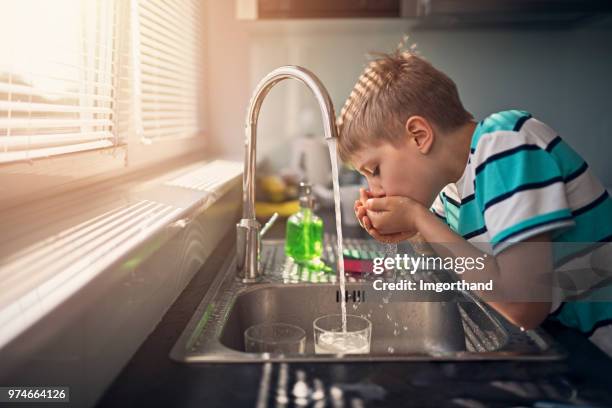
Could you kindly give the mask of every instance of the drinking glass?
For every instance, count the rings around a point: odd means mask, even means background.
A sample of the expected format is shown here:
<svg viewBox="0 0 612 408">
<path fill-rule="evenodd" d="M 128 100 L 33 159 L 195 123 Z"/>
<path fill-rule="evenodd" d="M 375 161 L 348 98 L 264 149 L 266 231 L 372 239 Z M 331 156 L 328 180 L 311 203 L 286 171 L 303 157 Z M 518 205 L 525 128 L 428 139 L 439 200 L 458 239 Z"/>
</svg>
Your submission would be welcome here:
<svg viewBox="0 0 612 408">
<path fill-rule="evenodd" d="M 305 349 L 306 334 L 304 330 L 297 326 L 285 323 L 276 322 L 274 323 L 262 323 L 251 326 L 244 331 L 245 351 L 249 352 L 261 353 L 265 352 L 272 353 L 295 354 L 303 354 Z"/>
<path fill-rule="evenodd" d="M 313 321 L 314 334 L 315 354 L 368 354 L 370 350 L 372 326 L 370 321 L 364 317 L 353 315 L 346 315 L 346 331 L 343 330 L 342 318 L 342 314 L 333 314 L 320 317 Z"/>
</svg>

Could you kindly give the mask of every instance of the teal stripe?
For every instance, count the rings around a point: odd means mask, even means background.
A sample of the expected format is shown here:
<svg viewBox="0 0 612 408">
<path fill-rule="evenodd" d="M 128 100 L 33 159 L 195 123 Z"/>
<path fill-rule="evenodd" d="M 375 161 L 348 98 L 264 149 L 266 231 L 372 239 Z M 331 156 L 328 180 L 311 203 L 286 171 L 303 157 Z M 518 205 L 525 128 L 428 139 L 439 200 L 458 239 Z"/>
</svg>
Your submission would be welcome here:
<svg viewBox="0 0 612 408">
<path fill-rule="evenodd" d="M 491 200 L 504 194 L 515 190 L 522 185 L 546 181 L 559 176 L 560 172 L 555 161 L 546 150 L 538 149 L 540 150 L 522 150 L 487 164 L 481 172 L 477 175 L 475 184 L 477 193 L 476 198 L 481 209 L 484 209 L 484 205 Z"/>
<path fill-rule="evenodd" d="M 444 200 L 445 209 L 445 213 L 448 225 L 455 231 L 458 232 L 459 221 L 460 213 L 459 208 L 451 204 Z"/>
<path fill-rule="evenodd" d="M 612 289 L 612 285 L 608 285 L 591 292 L 587 298 L 580 301 L 565 302 L 562 306 L 561 312 L 552 318 L 556 319 L 566 326 L 575 328 L 585 333 L 591 332 L 597 323 L 606 321 L 612 317 Z M 590 299 L 596 299 L 594 302 Z"/>
<path fill-rule="evenodd" d="M 529 112 L 518 110 L 509 110 L 492 114 L 479 123 L 475 130 L 470 148 L 475 149 L 481 137 L 485 134 L 497 131 L 512 131 L 517 122 L 523 117 L 529 115 Z"/>
<path fill-rule="evenodd" d="M 458 232 L 459 234 L 464 235 L 471 232 L 482 228 L 485 226 L 485 222 L 482 213 L 478 207 L 476 200 L 472 200 L 467 203 L 463 204 L 460 209 L 460 220 Z"/>
<path fill-rule="evenodd" d="M 511 227 L 504 230 L 495 235 L 492 239 L 492 245 L 501 242 L 509 236 L 517 232 L 539 224 L 545 224 L 566 218 L 572 215 L 568 209 L 562 209 L 556 211 L 536 216 L 516 224 Z"/>
<path fill-rule="evenodd" d="M 574 217 L 577 224 L 574 228 L 558 236 L 555 240 L 557 242 L 596 242 L 612 234 L 612 200 L 609 196 L 608 198 L 589 210 Z"/>
<path fill-rule="evenodd" d="M 565 178 L 576 171 L 584 164 L 584 160 L 566 143 L 562 139 L 550 152 L 555 158 L 557 163 L 561 170 L 563 178 Z"/>
</svg>

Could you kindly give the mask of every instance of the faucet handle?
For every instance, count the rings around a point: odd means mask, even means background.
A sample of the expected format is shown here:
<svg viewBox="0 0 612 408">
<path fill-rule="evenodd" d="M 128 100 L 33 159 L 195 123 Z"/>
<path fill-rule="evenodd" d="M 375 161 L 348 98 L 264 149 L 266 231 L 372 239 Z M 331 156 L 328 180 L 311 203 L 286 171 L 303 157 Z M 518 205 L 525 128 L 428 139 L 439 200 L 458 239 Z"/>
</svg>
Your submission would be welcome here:
<svg viewBox="0 0 612 408">
<path fill-rule="evenodd" d="M 262 238 L 277 220 L 279 216 L 278 212 L 275 212 L 269 219 L 259 232 L 259 237 Z"/>
</svg>

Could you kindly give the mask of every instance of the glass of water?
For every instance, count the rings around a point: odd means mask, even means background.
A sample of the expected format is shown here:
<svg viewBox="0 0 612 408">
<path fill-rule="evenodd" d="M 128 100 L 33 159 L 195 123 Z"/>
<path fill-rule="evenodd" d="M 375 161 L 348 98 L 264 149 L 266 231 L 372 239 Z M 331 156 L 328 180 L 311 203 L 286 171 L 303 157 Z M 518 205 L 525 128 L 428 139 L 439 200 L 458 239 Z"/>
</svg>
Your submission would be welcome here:
<svg viewBox="0 0 612 408">
<path fill-rule="evenodd" d="M 297 326 L 285 323 L 262 323 L 251 326 L 244 331 L 245 352 L 264 353 L 303 354 L 305 350 L 306 334 L 304 330 Z"/>
<path fill-rule="evenodd" d="M 332 314 L 319 317 L 313 321 L 314 334 L 315 354 L 369 354 L 370 348 L 372 327 L 370 321 L 364 317 L 353 315 L 346 315 L 346 331 L 343 331 L 342 314 Z"/>
</svg>

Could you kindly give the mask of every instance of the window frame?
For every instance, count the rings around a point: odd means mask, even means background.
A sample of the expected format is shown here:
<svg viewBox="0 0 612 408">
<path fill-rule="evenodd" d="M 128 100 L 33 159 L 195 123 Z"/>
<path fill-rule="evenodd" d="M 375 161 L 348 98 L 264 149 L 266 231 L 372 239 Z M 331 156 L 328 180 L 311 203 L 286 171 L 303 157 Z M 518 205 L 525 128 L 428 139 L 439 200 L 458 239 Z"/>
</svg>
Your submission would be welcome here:
<svg viewBox="0 0 612 408">
<path fill-rule="evenodd" d="M 137 126 L 142 112 L 139 108 L 139 95 L 135 94 L 132 85 L 137 83 L 138 70 L 124 67 L 120 69 L 128 69 L 129 87 L 126 93 L 115 95 L 115 105 L 118 100 L 130 107 L 126 111 L 116 112 L 117 116 L 128 115 L 125 138 L 118 138 L 114 146 L 67 153 L 14 162 L 0 163 L 0 209 L 42 198 L 49 195 L 110 179 L 119 178 L 152 166 L 175 159 L 193 157 L 194 152 L 206 153 L 208 134 L 206 127 L 207 97 L 205 83 L 207 70 L 204 62 L 200 71 L 197 91 L 201 98 L 198 111 L 200 130 L 196 136 L 184 138 L 160 138 L 149 144 L 142 140 L 137 131 Z M 121 1 L 117 3 L 119 19 L 116 28 L 120 41 L 115 54 L 127 56 L 133 64 L 133 59 L 137 52 L 132 41 L 124 41 L 126 36 L 137 36 L 137 30 L 130 29 L 130 24 L 134 23 L 133 14 L 140 0 Z M 199 40 L 200 58 L 206 60 L 206 30 L 204 26 Z M 207 2 L 202 2 L 198 8 L 201 20 L 206 22 Z M 115 82 L 125 78 L 125 72 L 115 73 Z"/>
</svg>

